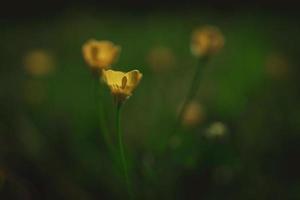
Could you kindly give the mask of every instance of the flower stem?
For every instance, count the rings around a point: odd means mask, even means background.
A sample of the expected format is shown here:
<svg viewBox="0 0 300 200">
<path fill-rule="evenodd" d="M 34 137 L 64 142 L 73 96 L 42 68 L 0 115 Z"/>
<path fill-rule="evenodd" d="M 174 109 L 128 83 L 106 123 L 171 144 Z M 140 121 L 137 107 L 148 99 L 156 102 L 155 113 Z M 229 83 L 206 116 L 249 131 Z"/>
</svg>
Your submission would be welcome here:
<svg viewBox="0 0 300 200">
<path fill-rule="evenodd" d="M 97 77 L 95 80 L 95 101 L 97 109 L 96 108 L 97 114 L 97 118 L 100 125 L 100 131 L 103 136 L 105 142 L 111 154 L 113 154 L 114 150 L 114 149 L 110 140 L 109 135 L 109 131 L 105 120 L 104 109 L 104 98 L 103 91 L 99 82 L 99 80 Z"/>
<path fill-rule="evenodd" d="M 197 92 L 199 87 L 199 83 L 201 79 L 201 74 L 209 59 L 207 56 L 206 58 L 200 59 L 199 59 L 194 76 L 189 89 L 186 97 L 181 108 L 177 117 L 174 129 L 172 133 L 173 134 L 175 134 L 178 127 L 181 122 L 183 114 L 188 104 L 195 96 Z"/>
<path fill-rule="evenodd" d="M 116 123 L 116 128 L 118 136 L 118 141 L 119 149 L 122 165 L 125 178 L 126 186 L 127 186 L 128 194 L 130 199 L 134 199 L 132 197 L 131 186 L 128 173 L 128 168 L 127 161 L 125 155 L 123 142 L 121 130 L 120 124 L 121 122 L 121 114 L 120 116 L 121 111 L 122 103 L 117 103 Z"/>
</svg>

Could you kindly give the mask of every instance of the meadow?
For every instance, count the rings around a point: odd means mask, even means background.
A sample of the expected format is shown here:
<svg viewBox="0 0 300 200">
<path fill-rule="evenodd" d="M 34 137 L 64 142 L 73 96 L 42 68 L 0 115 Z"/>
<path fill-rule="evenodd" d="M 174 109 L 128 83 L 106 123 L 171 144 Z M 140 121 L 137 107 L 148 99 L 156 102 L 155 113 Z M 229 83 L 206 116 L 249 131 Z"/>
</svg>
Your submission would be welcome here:
<svg viewBox="0 0 300 200">
<path fill-rule="evenodd" d="M 136 12 L 128 13 L 98 12 L 92 9 L 85 11 L 71 9 L 66 12 L 42 19 L 22 19 L 11 22 L 1 21 L 0 36 L 1 40 L 0 91 L 0 199 L 69 199 L 268 199 L 300 199 L 299 160 L 300 101 L 299 84 L 299 37 L 300 29 L 295 18 L 277 16 L 273 13 L 256 12 L 222 13 L 208 10 L 196 12 Z M 119 154 L 117 129 L 115 122 L 117 109 L 109 87 L 92 73 L 83 56 L 82 47 L 89 39 L 108 40 L 121 47 L 119 58 L 112 64 L 111 69 L 126 72 L 137 69 L 143 76 L 132 94 L 122 106 L 120 126 L 122 134 L 130 188 L 125 180 Z M 193 30 L 210 25 L 219 29 L 224 37 L 224 46 L 204 64 L 198 62 L 199 58 L 191 53 L 190 43 Z M 27 57 L 37 52 L 41 54 L 47 66 L 40 71 L 40 66 L 28 67 Z M 180 118 L 178 117 L 190 89 L 197 68 L 201 69 L 194 94 L 189 100 Z"/>
</svg>

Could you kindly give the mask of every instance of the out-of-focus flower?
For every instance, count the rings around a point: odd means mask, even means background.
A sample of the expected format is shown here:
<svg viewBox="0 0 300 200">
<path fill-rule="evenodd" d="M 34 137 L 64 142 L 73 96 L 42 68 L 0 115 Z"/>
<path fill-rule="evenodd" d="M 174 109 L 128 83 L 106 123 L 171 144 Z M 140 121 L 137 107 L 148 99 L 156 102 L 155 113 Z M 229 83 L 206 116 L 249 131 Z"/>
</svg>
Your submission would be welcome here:
<svg viewBox="0 0 300 200">
<path fill-rule="evenodd" d="M 102 69 L 106 69 L 110 68 L 113 63 L 118 59 L 120 51 L 121 51 L 121 47 L 116 45 L 110 41 L 104 40 L 98 41 L 94 39 L 90 39 L 84 44 L 82 48 L 83 56 L 86 62 L 91 68 L 94 71 L 101 71 Z"/>
<path fill-rule="evenodd" d="M 133 70 L 126 73 L 119 71 L 109 70 L 105 70 L 103 73 L 103 79 L 110 89 L 112 94 L 115 98 L 117 102 L 121 103 L 131 96 L 133 91 L 138 85 L 142 77 L 142 74 L 137 70 Z"/>
<path fill-rule="evenodd" d="M 26 72 L 33 76 L 43 76 L 48 74 L 54 70 L 54 60 L 52 56 L 46 51 L 41 49 L 37 49 L 29 52 L 24 56 L 23 62 Z"/>
<path fill-rule="evenodd" d="M 151 68 L 154 72 L 161 72 L 166 71 L 175 66 L 176 62 L 176 60 L 175 56 L 173 52 L 170 48 L 162 46 L 156 46 L 158 47 L 153 47 L 149 52 L 146 58 L 146 60 Z"/>
<path fill-rule="evenodd" d="M 265 63 L 266 68 L 266 72 L 270 77 L 274 79 L 281 80 L 287 78 L 289 75 L 289 68 L 290 64 L 286 56 L 282 54 L 278 53 L 272 53 L 268 55 L 266 59 L 266 65 Z"/>
<path fill-rule="evenodd" d="M 197 125 L 203 122 L 205 118 L 205 113 L 203 107 L 199 103 L 195 101 L 191 101 L 186 107 L 184 111 L 183 112 L 182 120 L 182 124 L 187 127 L 192 127 Z"/>
<path fill-rule="evenodd" d="M 192 33 L 191 44 L 191 51 L 194 56 L 199 57 L 207 57 L 215 54 L 221 50 L 224 45 L 225 41 L 224 37 L 220 30 L 216 27 L 212 26 L 204 26 L 204 27 L 197 29 Z"/>
<path fill-rule="evenodd" d="M 24 100 L 29 104 L 34 105 L 38 105 L 42 103 L 46 97 L 46 94 L 44 86 L 42 82 L 38 80 L 26 80 L 24 83 L 23 93 L 24 97 Z"/>
<path fill-rule="evenodd" d="M 206 131 L 206 136 L 209 138 L 218 138 L 223 137 L 226 133 L 227 132 L 227 128 L 225 124 L 221 122 L 215 122 L 211 124 Z"/>
</svg>

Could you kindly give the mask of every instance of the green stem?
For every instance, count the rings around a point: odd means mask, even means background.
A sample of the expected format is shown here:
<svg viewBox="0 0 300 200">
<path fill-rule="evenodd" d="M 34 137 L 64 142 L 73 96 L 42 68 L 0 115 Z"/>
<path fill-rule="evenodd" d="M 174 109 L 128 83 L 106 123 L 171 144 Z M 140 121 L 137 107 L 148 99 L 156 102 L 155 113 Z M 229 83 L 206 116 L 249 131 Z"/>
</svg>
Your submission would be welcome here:
<svg viewBox="0 0 300 200">
<path fill-rule="evenodd" d="M 174 129 L 172 133 L 175 134 L 178 127 L 181 122 L 183 114 L 188 104 L 195 96 L 197 92 L 199 87 L 199 83 L 201 79 L 201 74 L 203 69 L 206 65 L 209 59 L 210 58 L 205 58 L 203 59 L 199 59 L 198 64 L 198 65 L 196 68 L 196 70 L 191 84 L 186 97 L 178 115 L 176 121 Z"/>
<path fill-rule="evenodd" d="M 114 149 L 110 140 L 109 135 L 109 130 L 108 130 L 106 122 L 104 112 L 105 114 L 104 107 L 104 98 L 103 91 L 99 82 L 99 78 L 95 78 L 95 98 L 97 110 L 97 117 L 98 121 L 100 124 L 100 131 L 103 136 L 105 142 L 107 146 L 109 151 L 113 154 L 114 153 Z"/>
<path fill-rule="evenodd" d="M 118 141 L 120 154 L 123 170 L 125 178 L 126 186 L 127 186 L 128 194 L 130 198 L 131 199 L 132 199 L 131 186 L 128 173 L 128 168 L 127 161 L 125 155 L 123 142 L 121 130 L 120 126 L 121 120 L 121 114 L 120 116 L 121 110 L 121 103 L 117 103 L 116 123 L 116 128 L 118 136 Z"/>
</svg>

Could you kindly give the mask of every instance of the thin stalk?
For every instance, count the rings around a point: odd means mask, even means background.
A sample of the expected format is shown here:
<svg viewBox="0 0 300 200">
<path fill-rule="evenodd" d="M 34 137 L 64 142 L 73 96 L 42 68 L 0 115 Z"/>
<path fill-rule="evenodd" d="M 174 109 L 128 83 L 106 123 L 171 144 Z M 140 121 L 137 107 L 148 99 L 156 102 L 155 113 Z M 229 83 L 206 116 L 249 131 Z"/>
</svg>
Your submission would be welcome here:
<svg viewBox="0 0 300 200">
<path fill-rule="evenodd" d="M 110 140 L 109 136 L 109 132 L 105 118 L 104 104 L 104 100 L 103 89 L 100 84 L 98 78 L 95 78 L 95 98 L 96 104 L 97 110 L 96 108 L 97 113 L 97 117 L 100 127 L 100 131 L 103 136 L 105 144 L 107 145 L 108 149 L 112 155 L 114 153 L 114 149 Z"/>
<path fill-rule="evenodd" d="M 199 59 L 194 76 L 189 89 L 186 97 L 181 108 L 177 117 L 174 129 L 172 133 L 173 134 L 175 134 L 177 129 L 178 128 L 181 121 L 182 121 L 182 117 L 185 110 L 188 104 L 195 96 L 199 88 L 199 83 L 201 79 L 201 74 L 208 61 L 208 58 L 203 58 L 205 59 Z"/>
<path fill-rule="evenodd" d="M 120 116 L 121 110 L 121 103 L 117 103 L 116 124 L 116 130 L 118 135 L 118 139 L 119 149 L 122 165 L 125 178 L 126 185 L 127 187 L 129 198 L 132 199 L 131 185 L 128 172 L 128 168 L 127 161 L 125 155 L 123 142 L 121 130 L 120 124 L 121 122 L 121 114 Z"/>
</svg>

